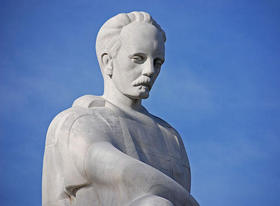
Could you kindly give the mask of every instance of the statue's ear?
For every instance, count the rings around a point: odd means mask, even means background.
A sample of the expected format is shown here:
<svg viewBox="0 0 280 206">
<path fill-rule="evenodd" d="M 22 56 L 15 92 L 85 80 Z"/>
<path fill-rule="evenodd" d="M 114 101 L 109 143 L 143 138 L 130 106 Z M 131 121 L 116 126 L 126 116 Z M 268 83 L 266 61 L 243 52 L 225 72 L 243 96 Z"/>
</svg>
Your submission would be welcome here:
<svg viewBox="0 0 280 206">
<path fill-rule="evenodd" d="M 103 53 L 101 57 L 103 66 L 104 74 L 108 75 L 111 79 L 113 72 L 113 65 L 111 56 L 107 53 Z"/>
</svg>

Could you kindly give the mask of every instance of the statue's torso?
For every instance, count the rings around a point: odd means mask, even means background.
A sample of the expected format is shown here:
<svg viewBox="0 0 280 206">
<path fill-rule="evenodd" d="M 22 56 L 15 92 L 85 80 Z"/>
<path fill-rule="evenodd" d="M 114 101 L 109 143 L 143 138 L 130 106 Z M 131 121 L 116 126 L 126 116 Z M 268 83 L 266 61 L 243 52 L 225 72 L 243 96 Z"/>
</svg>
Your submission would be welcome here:
<svg viewBox="0 0 280 206">
<path fill-rule="evenodd" d="M 44 168 L 46 179 L 44 186 L 44 191 L 51 191 L 53 187 L 57 188 L 58 184 L 62 193 L 68 185 L 75 187 L 75 185 L 82 185 L 78 191 L 75 199 L 73 199 L 71 205 L 67 198 L 58 201 L 65 201 L 65 203 L 58 203 L 64 205 L 83 206 L 89 203 L 96 205 L 99 198 L 95 197 L 96 191 L 100 189 L 92 186 L 87 186 L 86 180 L 83 179 L 82 175 L 77 174 L 77 170 L 71 160 L 69 151 L 66 147 L 72 132 L 72 126 L 77 120 L 86 116 L 93 120 L 87 127 L 93 127 L 95 123 L 100 126 L 108 124 L 111 129 L 110 135 L 111 143 L 122 152 L 151 166 L 159 170 L 173 179 L 188 190 L 190 186 L 190 173 L 188 159 L 182 142 L 179 136 L 175 130 L 162 120 L 149 114 L 131 113 L 124 112 L 116 107 L 108 107 L 103 106 L 96 108 L 85 108 L 75 107 L 63 112 L 64 114 L 58 116 L 49 130 L 49 134 L 47 138 Z M 114 200 L 114 191 L 111 191 L 112 195 L 112 202 L 105 203 L 101 205 L 118 205 Z M 60 177 L 57 182 L 51 183 L 51 188 L 48 187 L 49 181 L 55 180 L 51 177 L 57 177 L 58 174 Z M 55 174 L 50 174 L 51 171 L 56 171 Z M 54 200 L 52 196 L 47 199 Z M 106 199 L 110 202 L 110 197 Z M 96 138 L 94 135 L 90 138 Z M 75 172 L 75 178 L 73 175 Z"/>
<path fill-rule="evenodd" d="M 159 119 L 148 114 L 137 114 L 135 115 L 129 114 L 116 108 L 100 108 L 98 112 L 105 115 L 105 122 L 111 122 L 112 134 L 121 134 L 112 137 L 112 144 L 113 144 L 124 153 L 149 165 L 159 170 L 177 182 L 185 188 L 189 190 L 190 182 L 190 172 L 188 160 L 185 151 L 177 133 L 176 133 L 172 127 L 163 124 L 162 120 Z M 92 187 L 85 187 L 80 190 L 75 203 L 75 206 L 83 206 L 90 202 L 94 205 L 96 204 L 100 204 L 99 200 L 102 199 L 102 205 L 119 205 L 118 200 L 119 196 L 117 191 L 111 191 L 111 188 L 105 193 L 107 198 L 98 198 L 96 197 L 104 194 L 97 191 L 101 188 L 96 188 Z M 97 118 L 94 114 L 91 118 Z M 99 194 L 97 196 L 93 195 L 97 193 Z M 88 202 L 84 203 L 86 199 Z"/>
</svg>

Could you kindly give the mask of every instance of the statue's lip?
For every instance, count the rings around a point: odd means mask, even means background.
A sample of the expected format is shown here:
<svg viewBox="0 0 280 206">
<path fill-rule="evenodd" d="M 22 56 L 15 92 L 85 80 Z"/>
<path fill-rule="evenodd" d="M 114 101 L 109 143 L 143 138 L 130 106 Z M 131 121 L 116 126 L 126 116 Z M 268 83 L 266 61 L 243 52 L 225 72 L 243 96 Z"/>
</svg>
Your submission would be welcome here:
<svg viewBox="0 0 280 206">
<path fill-rule="evenodd" d="M 151 90 L 151 84 L 146 82 L 142 82 L 142 83 L 137 84 L 134 86 L 144 86 L 148 87 L 149 90 Z"/>
</svg>

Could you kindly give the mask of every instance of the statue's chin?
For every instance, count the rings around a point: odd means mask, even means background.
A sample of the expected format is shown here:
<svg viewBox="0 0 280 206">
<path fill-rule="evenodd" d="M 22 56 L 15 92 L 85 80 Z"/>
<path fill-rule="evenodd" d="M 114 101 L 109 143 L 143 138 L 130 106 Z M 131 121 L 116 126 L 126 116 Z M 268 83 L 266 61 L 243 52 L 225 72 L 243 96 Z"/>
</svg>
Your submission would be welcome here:
<svg viewBox="0 0 280 206">
<path fill-rule="evenodd" d="M 143 99 L 147 99 L 149 96 L 149 91 L 144 91 L 146 92 L 141 92 L 135 95 L 125 95 L 128 97 L 132 99 L 138 100 Z"/>
<path fill-rule="evenodd" d="M 150 89 L 149 88 L 144 86 L 140 86 L 138 91 L 139 93 L 139 99 L 147 99 L 149 96 Z"/>
</svg>

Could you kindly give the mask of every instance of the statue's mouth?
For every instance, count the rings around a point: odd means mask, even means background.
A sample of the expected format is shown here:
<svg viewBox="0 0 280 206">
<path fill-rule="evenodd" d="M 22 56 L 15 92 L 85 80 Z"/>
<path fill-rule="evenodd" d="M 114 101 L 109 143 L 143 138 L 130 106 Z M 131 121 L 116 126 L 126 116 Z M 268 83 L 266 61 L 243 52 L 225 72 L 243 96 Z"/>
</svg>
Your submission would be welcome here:
<svg viewBox="0 0 280 206">
<path fill-rule="evenodd" d="M 144 83 L 139 85 L 147 87 L 150 92 L 151 88 L 150 84 L 146 84 Z"/>
<path fill-rule="evenodd" d="M 133 86 L 147 87 L 150 92 L 151 88 L 151 85 L 148 83 L 142 82 L 144 83 L 140 83 Z"/>
</svg>

